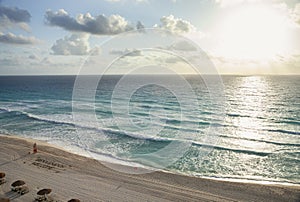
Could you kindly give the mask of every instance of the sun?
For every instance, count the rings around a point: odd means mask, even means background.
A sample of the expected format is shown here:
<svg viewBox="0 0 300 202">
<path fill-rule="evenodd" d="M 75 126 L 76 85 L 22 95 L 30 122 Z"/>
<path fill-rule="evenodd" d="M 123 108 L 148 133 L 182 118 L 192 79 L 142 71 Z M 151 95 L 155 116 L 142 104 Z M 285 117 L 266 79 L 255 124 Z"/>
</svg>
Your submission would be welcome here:
<svg viewBox="0 0 300 202">
<path fill-rule="evenodd" d="M 261 5 L 249 5 L 247 6 L 241 6 L 226 14 L 226 17 L 222 19 L 218 29 L 219 43 L 217 48 L 219 53 L 225 57 L 241 59 L 260 60 L 266 60 L 271 59 L 281 52 L 285 51 L 288 37 L 287 34 L 287 25 L 286 18 L 277 10 L 271 6 Z"/>
</svg>

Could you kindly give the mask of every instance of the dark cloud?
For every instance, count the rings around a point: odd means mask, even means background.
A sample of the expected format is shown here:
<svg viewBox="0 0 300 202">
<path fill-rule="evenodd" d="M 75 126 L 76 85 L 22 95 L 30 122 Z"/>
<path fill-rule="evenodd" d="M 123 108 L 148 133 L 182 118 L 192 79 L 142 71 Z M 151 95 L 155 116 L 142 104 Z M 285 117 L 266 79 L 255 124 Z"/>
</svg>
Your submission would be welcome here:
<svg viewBox="0 0 300 202">
<path fill-rule="evenodd" d="M 0 6 L 0 20 L 8 20 L 15 23 L 25 22 L 29 22 L 31 17 L 30 13 L 26 10 L 22 9 L 20 9 L 16 7 L 13 8 L 9 7 Z"/>
<path fill-rule="evenodd" d="M 103 15 L 99 15 L 94 17 L 89 14 L 90 13 L 84 14 L 80 14 L 75 18 L 71 17 L 65 10 L 61 9 L 56 12 L 49 10 L 46 12 L 45 17 L 46 24 L 53 26 L 57 26 L 70 31 L 84 32 L 93 34 L 104 35 L 113 35 L 132 30 L 134 29 L 124 18 L 119 15 L 112 15 L 108 17 Z"/>
<path fill-rule="evenodd" d="M 29 59 L 34 60 L 38 60 L 39 58 L 37 55 L 33 54 L 32 54 L 28 56 Z"/>
<path fill-rule="evenodd" d="M 136 29 L 141 32 L 144 32 L 145 30 L 144 31 L 145 27 L 139 20 L 136 25 Z"/>
<path fill-rule="evenodd" d="M 27 10 L 21 9 L 14 7 L 9 7 L 1 6 L 0 4 L 0 30 L 5 30 L 9 28 L 16 27 L 18 27 L 28 32 L 29 32 L 30 29 L 27 23 L 28 22 L 30 21 L 31 16 L 29 12 Z"/>
<path fill-rule="evenodd" d="M 31 17 L 30 13 L 26 10 L 17 8 L 18 7 L 11 7 L 1 6 L 0 4 L 0 30 L 5 32 L 6 31 L 11 28 L 13 28 L 17 27 L 22 29 L 28 32 L 30 31 L 30 27 L 27 23 L 29 22 Z M 33 37 L 26 37 L 21 35 L 17 35 L 10 33 L 5 33 L 0 32 L 0 43 L 15 44 L 25 45 L 28 44 L 34 44 L 40 41 Z"/>
<path fill-rule="evenodd" d="M 34 44 L 39 42 L 36 38 L 32 37 L 27 37 L 20 35 L 18 36 L 11 33 L 5 34 L 4 34 L 0 32 L 0 43 L 15 44 L 19 44 L 23 45 L 30 44 Z"/>
</svg>

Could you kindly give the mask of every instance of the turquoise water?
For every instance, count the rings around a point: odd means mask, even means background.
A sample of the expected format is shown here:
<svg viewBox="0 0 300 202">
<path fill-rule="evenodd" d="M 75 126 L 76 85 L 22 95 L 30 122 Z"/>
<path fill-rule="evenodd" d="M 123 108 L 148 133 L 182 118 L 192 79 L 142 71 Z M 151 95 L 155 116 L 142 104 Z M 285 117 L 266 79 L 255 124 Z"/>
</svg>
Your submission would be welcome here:
<svg viewBox="0 0 300 202">
<path fill-rule="evenodd" d="M 224 94 L 221 102 L 216 102 L 217 94 L 213 91 L 208 91 L 203 81 L 193 76 L 185 76 L 197 98 L 197 103 L 191 104 L 192 98 L 183 87 L 172 82 L 172 76 L 156 76 L 158 80 L 169 80 L 181 94 L 177 96 L 171 91 L 158 85 L 147 85 L 132 92 L 129 103 L 125 96 L 126 86 L 120 95 L 113 95 L 113 91 L 121 76 L 105 76 L 100 82 L 95 94 L 95 100 L 76 100 L 72 102 L 72 95 L 75 76 L 22 76 L 16 77 L 0 76 L 0 133 L 11 134 L 45 140 L 53 144 L 57 144 L 73 151 L 89 151 L 89 154 L 100 154 L 108 161 L 134 162 L 142 165 L 159 168 L 161 158 L 150 154 L 165 154 L 170 161 L 164 169 L 191 175 L 222 178 L 260 180 L 275 182 L 281 182 L 300 183 L 300 76 L 223 76 Z M 81 119 L 74 120 L 74 110 Z M 95 114 L 94 122 L 86 117 Z M 169 156 L 168 151 L 179 154 Z M 175 147 L 167 147 L 174 141 Z M 135 79 L 133 75 L 132 80 L 134 85 Z M 87 81 L 92 77 L 86 76 Z M 135 76 L 140 78 L 144 76 Z"/>
</svg>

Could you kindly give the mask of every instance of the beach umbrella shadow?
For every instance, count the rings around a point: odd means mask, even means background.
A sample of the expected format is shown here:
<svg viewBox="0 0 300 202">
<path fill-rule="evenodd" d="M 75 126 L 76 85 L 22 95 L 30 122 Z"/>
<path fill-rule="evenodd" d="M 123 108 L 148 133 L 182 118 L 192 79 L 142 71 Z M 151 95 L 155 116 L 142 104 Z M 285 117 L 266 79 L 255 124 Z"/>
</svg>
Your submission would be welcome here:
<svg viewBox="0 0 300 202">
<path fill-rule="evenodd" d="M 78 199 L 71 199 L 67 202 L 80 202 L 80 200 Z"/>
</svg>

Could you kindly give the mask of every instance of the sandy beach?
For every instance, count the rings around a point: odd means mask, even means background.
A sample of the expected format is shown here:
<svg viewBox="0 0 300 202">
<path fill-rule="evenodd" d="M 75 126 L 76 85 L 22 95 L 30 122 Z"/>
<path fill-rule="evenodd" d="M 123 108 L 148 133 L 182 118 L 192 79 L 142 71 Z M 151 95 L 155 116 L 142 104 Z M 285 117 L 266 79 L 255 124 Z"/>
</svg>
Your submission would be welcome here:
<svg viewBox="0 0 300 202">
<path fill-rule="evenodd" d="M 67 201 L 74 197 L 84 201 L 189 201 L 296 201 L 300 201 L 300 186 L 296 185 L 291 186 L 287 185 L 268 185 L 222 181 L 192 177 L 185 176 L 158 171 L 146 174 L 135 175 L 117 172 L 102 165 L 99 161 L 85 157 L 70 153 L 62 149 L 50 145 L 44 142 L 28 139 L 19 138 L 14 136 L 8 136 L 0 135 L 0 172 L 6 172 L 6 183 L 1 185 L 0 194 L 1 197 L 8 197 L 15 201 L 33 201 L 37 191 L 43 188 L 48 188 L 52 189 L 51 197 L 58 201 Z M 10 186 L 13 181 L 20 180 L 24 180 L 29 188 L 30 192 L 22 196 L 10 191 Z M 32 154 L 32 146 L 35 141 L 38 145 L 38 153 Z"/>
</svg>

